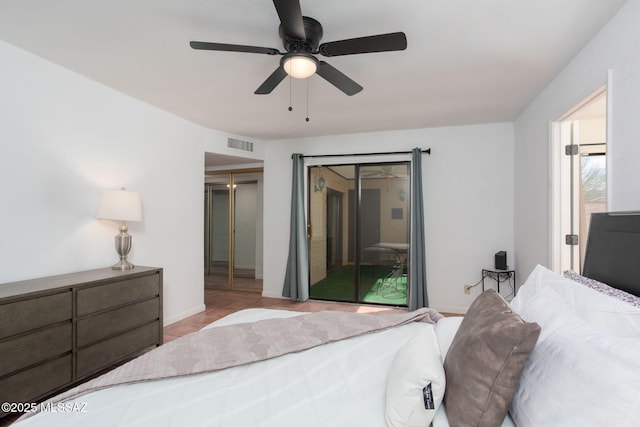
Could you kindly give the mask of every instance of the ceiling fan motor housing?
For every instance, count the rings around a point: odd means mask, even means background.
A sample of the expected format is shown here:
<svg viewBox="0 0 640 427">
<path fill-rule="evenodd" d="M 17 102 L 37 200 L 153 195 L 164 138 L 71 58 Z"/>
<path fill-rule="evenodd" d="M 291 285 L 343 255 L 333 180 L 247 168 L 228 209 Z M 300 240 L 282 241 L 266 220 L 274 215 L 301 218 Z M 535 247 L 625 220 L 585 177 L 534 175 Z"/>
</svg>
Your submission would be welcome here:
<svg viewBox="0 0 640 427">
<path fill-rule="evenodd" d="M 287 52 L 317 52 L 320 41 L 323 35 L 323 28 L 319 21 L 303 15 L 303 23 L 305 32 L 306 40 L 302 40 L 291 38 L 284 34 L 282 25 L 279 26 L 279 35 L 283 42 L 284 47 Z"/>
</svg>

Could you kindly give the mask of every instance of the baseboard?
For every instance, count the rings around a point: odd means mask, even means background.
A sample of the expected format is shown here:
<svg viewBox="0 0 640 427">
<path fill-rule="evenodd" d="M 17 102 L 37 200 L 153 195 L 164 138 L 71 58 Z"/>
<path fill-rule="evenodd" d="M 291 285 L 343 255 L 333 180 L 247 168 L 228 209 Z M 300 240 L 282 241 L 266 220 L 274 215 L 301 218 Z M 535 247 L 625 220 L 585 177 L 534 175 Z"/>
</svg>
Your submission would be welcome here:
<svg viewBox="0 0 640 427">
<path fill-rule="evenodd" d="M 464 315 L 468 311 L 468 307 L 448 306 L 429 306 L 429 308 L 431 308 L 439 312 L 444 313 L 448 313 Z"/>
<path fill-rule="evenodd" d="M 203 303 L 202 305 L 193 308 L 173 316 L 164 318 L 163 326 L 167 326 L 171 324 L 175 323 L 188 317 L 199 313 L 205 311 L 206 307 Z"/>
<path fill-rule="evenodd" d="M 283 297 L 281 293 L 274 293 L 266 291 L 263 290 L 262 295 L 264 297 L 274 298 L 283 299 L 288 299 L 284 297 Z"/>
</svg>

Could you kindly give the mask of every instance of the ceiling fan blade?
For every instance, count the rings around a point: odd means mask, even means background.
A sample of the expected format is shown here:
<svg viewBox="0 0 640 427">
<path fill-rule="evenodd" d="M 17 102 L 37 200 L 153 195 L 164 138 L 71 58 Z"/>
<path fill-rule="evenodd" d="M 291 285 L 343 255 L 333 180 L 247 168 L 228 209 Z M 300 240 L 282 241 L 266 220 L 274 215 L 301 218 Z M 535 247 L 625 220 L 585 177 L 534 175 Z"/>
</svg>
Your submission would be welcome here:
<svg viewBox="0 0 640 427">
<path fill-rule="evenodd" d="M 262 85 L 253 93 L 262 95 L 265 94 L 270 94 L 287 75 L 286 71 L 280 66 L 262 83 Z"/>
<path fill-rule="evenodd" d="M 316 73 L 345 93 L 350 96 L 357 94 L 363 89 L 360 85 L 332 66 L 323 61 L 319 61 L 319 64 Z"/>
<path fill-rule="evenodd" d="M 356 54 L 392 51 L 405 50 L 407 46 L 407 42 L 406 35 L 402 32 L 383 34 L 363 37 L 324 43 L 319 46 L 319 52 L 325 56 L 335 56 Z"/>
<path fill-rule="evenodd" d="M 299 0 L 273 0 L 273 2 L 281 22 L 284 34 L 291 38 L 301 40 L 305 40 L 306 38 L 302 14 Z"/>
<path fill-rule="evenodd" d="M 257 53 L 262 54 L 275 55 L 280 54 L 279 50 L 273 48 L 269 48 L 253 46 L 240 45 L 205 42 L 191 41 L 190 45 L 193 49 L 202 50 L 227 51 L 232 52 Z"/>
</svg>

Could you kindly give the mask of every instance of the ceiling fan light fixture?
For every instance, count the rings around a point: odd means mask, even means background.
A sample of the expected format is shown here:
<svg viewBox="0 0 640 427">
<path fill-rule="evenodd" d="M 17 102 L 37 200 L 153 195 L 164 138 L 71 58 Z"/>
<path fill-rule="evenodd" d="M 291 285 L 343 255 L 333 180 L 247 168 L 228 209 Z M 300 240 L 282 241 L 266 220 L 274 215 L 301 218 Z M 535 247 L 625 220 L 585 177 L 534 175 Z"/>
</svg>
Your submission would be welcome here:
<svg viewBox="0 0 640 427">
<path fill-rule="evenodd" d="M 308 78 L 317 72 L 318 60 L 313 55 L 301 53 L 294 53 L 290 55 L 286 55 L 283 59 L 282 65 L 287 74 L 294 78 L 303 79 Z"/>
</svg>

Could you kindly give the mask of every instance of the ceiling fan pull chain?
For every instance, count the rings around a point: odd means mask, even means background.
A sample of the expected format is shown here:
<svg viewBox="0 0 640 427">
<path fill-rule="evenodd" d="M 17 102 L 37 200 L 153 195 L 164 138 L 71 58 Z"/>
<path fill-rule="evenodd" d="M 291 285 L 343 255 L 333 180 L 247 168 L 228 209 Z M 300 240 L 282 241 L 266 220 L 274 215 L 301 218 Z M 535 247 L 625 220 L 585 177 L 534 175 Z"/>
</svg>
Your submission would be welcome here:
<svg viewBox="0 0 640 427">
<path fill-rule="evenodd" d="M 289 104 L 288 111 L 290 111 L 290 113 L 293 109 L 291 103 L 292 105 L 292 88 L 291 79 L 291 75 L 289 75 Z"/>
<path fill-rule="evenodd" d="M 309 116 L 309 79 L 306 79 L 306 92 L 307 90 L 306 97 L 307 97 L 306 102 L 307 115 L 305 120 L 308 122 L 310 121 Z"/>
</svg>

